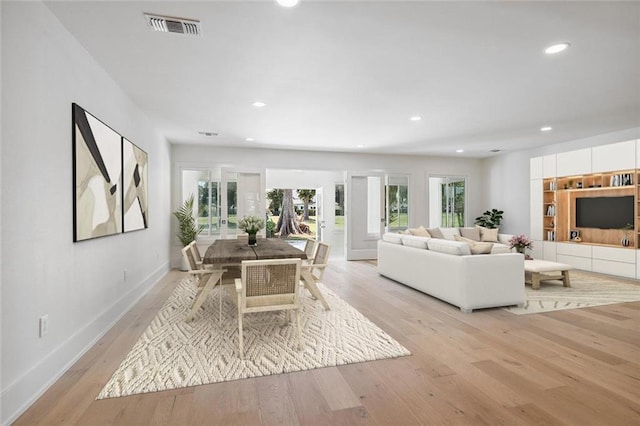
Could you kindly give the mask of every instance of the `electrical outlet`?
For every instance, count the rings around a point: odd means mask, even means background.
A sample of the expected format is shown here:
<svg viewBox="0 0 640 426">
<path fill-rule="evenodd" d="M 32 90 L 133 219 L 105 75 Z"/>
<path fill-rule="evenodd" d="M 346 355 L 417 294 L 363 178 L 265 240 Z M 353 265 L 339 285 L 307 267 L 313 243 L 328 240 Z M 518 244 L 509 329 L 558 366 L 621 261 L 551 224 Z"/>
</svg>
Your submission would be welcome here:
<svg viewBox="0 0 640 426">
<path fill-rule="evenodd" d="M 49 325 L 48 324 L 48 315 L 45 315 L 39 318 L 39 337 L 41 338 L 45 336 L 48 332 Z"/>
</svg>

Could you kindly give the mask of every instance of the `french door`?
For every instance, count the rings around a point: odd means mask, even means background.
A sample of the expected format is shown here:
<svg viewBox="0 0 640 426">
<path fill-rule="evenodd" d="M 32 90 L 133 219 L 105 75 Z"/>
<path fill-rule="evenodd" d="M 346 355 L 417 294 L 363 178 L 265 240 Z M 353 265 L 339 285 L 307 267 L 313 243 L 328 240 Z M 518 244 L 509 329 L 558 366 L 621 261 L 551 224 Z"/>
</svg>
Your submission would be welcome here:
<svg viewBox="0 0 640 426">
<path fill-rule="evenodd" d="M 246 215 L 253 215 L 264 218 L 265 214 L 265 174 L 264 170 L 251 170 L 228 168 L 212 168 L 214 169 L 182 170 L 182 201 L 186 200 L 190 195 L 194 195 L 194 213 L 203 229 L 198 239 L 208 240 L 222 238 L 232 238 L 239 232 L 237 226 L 239 219 Z"/>
<path fill-rule="evenodd" d="M 463 176 L 429 176 L 429 225 L 432 227 L 464 227 L 466 220 L 466 178 Z"/>
<path fill-rule="evenodd" d="M 347 231 L 347 251 L 346 256 L 347 260 L 377 259 L 377 243 L 385 229 L 386 220 L 385 203 L 385 175 L 380 173 L 365 172 L 363 173 L 347 173 L 346 207 Z"/>
</svg>

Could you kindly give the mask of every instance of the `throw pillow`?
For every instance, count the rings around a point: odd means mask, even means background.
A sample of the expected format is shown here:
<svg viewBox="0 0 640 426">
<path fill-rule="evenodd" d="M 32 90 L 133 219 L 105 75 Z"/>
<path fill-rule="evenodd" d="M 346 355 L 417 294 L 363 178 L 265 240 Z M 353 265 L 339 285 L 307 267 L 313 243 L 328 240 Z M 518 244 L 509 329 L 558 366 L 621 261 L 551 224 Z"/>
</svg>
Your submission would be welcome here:
<svg viewBox="0 0 640 426">
<path fill-rule="evenodd" d="M 459 230 L 462 237 L 475 241 L 481 241 L 480 232 L 479 228 L 473 227 L 461 227 Z"/>
<path fill-rule="evenodd" d="M 493 243 L 489 242 L 480 242 L 476 241 L 466 238 L 458 236 L 454 236 L 455 240 L 458 241 L 464 242 L 468 244 L 472 255 L 485 254 L 490 254 L 493 247 Z"/>
<path fill-rule="evenodd" d="M 431 228 L 427 229 L 427 231 L 431 236 L 432 238 L 441 239 L 445 239 L 445 238 L 442 232 L 439 228 Z"/>
<path fill-rule="evenodd" d="M 491 254 L 492 249 L 493 247 L 493 243 L 489 242 L 477 242 L 470 247 L 470 248 L 472 255 L 487 254 Z"/>
<path fill-rule="evenodd" d="M 426 237 L 432 237 L 429 231 L 421 225 L 420 227 L 413 229 L 409 230 L 411 231 L 411 235 L 415 236 Z"/>
<path fill-rule="evenodd" d="M 479 226 L 476 227 L 478 228 L 480 235 L 480 241 L 485 242 L 499 242 L 498 237 L 499 229 L 497 228 L 492 229 Z"/>
</svg>

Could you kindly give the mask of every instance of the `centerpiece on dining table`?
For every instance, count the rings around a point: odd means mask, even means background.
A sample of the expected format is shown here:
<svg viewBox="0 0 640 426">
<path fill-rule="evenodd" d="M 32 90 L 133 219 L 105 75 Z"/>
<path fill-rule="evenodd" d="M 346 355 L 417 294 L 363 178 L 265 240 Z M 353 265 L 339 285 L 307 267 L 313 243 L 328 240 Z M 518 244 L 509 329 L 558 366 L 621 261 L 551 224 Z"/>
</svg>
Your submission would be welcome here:
<svg viewBox="0 0 640 426">
<path fill-rule="evenodd" d="M 244 231 L 248 234 L 248 244 L 252 246 L 257 245 L 257 240 L 256 235 L 265 225 L 265 220 L 256 216 L 244 216 L 238 223 L 238 228 Z"/>
</svg>

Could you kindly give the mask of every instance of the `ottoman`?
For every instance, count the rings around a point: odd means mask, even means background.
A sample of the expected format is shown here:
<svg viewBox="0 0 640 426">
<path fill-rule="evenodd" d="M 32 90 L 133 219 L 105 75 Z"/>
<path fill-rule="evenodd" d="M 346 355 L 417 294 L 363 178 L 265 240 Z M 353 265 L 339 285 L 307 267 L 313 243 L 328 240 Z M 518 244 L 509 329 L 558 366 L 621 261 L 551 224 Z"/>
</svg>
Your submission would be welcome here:
<svg viewBox="0 0 640 426">
<path fill-rule="evenodd" d="M 571 265 L 543 260 L 532 259 L 532 260 L 524 260 L 525 279 L 525 283 L 530 283 L 535 291 L 540 288 L 540 282 L 548 280 L 562 280 L 564 287 L 571 287 L 569 273 L 569 271 L 574 268 Z M 560 272 L 561 275 L 544 275 L 541 273 L 547 273 Z"/>
</svg>

